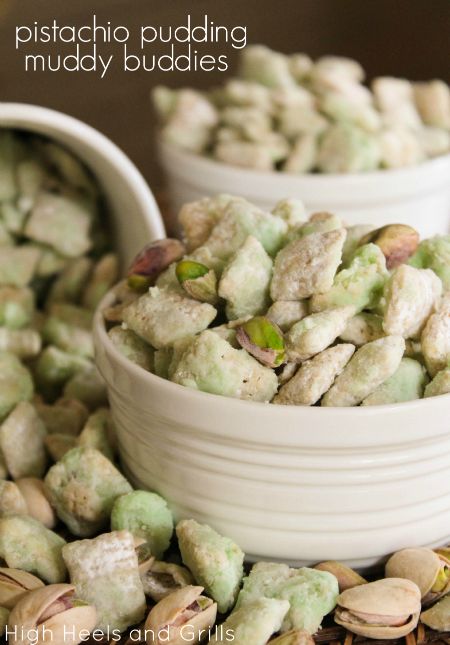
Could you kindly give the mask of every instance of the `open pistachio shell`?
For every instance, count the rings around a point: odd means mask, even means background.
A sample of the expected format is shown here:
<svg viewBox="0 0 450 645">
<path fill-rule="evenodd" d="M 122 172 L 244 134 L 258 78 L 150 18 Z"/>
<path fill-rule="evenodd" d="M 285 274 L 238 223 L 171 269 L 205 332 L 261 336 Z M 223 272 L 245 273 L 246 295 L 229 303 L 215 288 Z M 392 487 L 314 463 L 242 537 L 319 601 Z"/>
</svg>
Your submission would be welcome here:
<svg viewBox="0 0 450 645">
<path fill-rule="evenodd" d="M 135 545 L 135 549 L 138 560 L 138 566 L 140 575 L 142 576 L 146 574 L 152 566 L 155 560 L 154 556 L 152 556 L 150 546 L 143 538 L 135 537 L 134 539 Z"/>
<path fill-rule="evenodd" d="M 166 239 L 158 240 L 146 245 L 134 259 L 128 271 L 128 285 L 133 289 L 139 290 L 145 287 L 145 280 L 139 280 L 139 275 L 147 280 L 147 287 L 154 283 L 154 281 L 169 265 L 178 260 L 185 254 L 185 247 L 179 240 L 168 238 Z"/>
<path fill-rule="evenodd" d="M 203 587 L 193 586 L 187 586 L 172 593 L 159 602 L 150 612 L 145 623 L 147 645 L 157 645 L 161 642 L 165 642 L 171 645 L 185 645 L 187 637 L 187 630 L 189 630 L 189 642 L 198 643 L 203 639 L 206 632 L 214 626 L 217 612 L 217 604 L 210 599 L 202 596 Z"/>
<path fill-rule="evenodd" d="M 314 640 L 307 630 L 293 630 L 283 634 L 276 638 L 270 641 L 269 645 L 314 645 Z"/>
<path fill-rule="evenodd" d="M 4 607 L 11 610 L 19 600 L 28 592 L 36 589 L 44 587 L 44 583 L 37 577 L 27 572 L 18 569 L 8 568 L 0 568 L 0 606 Z"/>
<path fill-rule="evenodd" d="M 414 254 L 418 246 L 420 239 L 418 232 L 413 228 L 404 224 L 390 224 L 377 229 L 370 232 L 360 240 L 360 245 L 371 243 L 376 244 L 382 251 L 386 259 L 386 265 L 389 270 L 393 269 L 406 262 L 409 257 Z"/>
<path fill-rule="evenodd" d="M 212 304 L 216 304 L 219 299 L 217 292 L 217 277 L 214 271 L 206 266 L 198 262 L 186 259 L 179 262 L 176 267 L 176 275 L 179 282 L 187 293 L 194 299 Z"/>
<path fill-rule="evenodd" d="M 66 643 L 70 645 L 77 645 L 82 641 L 82 631 L 92 631 L 95 627 L 97 619 L 97 613 L 95 608 L 75 599 L 74 594 L 75 586 L 68 584 L 54 584 L 30 592 L 19 601 L 11 612 L 8 626 L 14 636 L 10 639 L 11 645 L 42 645 L 49 642 L 49 634 L 52 634 L 52 643 Z"/>
<path fill-rule="evenodd" d="M 445 556 L 437 554 L 433 550 L 426 548 L 408 548 L 395 553 L 391 557 L 386 564 L 385 572 L 387 577 L 396 577 L 409 579 L 416 583 L 421 592 L 423 604 L 427 604 L 446 594 L 450 591 L 450 562 Z"/>
<path fill-rule="evenodd" d="M 443 632 L 450 631 L 450 595 L 447 596 L 438 601 L 435 605 L 421 614 L 420 618 L 422 623 L 435 630 Z"/>
<path fill-rule="evenodd" d="M 391 640 L 405 636 L 415 629 L 418 622 L 421 608 L 420 590 L 412 581 L 400 578 L 387 578 L 355 587 L 345 591 L 338 596 L 335 614 L 335 622 L 356 634 L 370 638 Z"/>
<path fill-rule="evenodd" d="M 313 568 L 323 571 L 327 571 L 335 576 L 338 581 L 340 593 L 353 587 L 367 583 L 367 581 L 354 570 L 339 562 L 335 561 L 327 561 L 320 563 Z"/>
<path fill-rule="evenodd" d="M 26 503 L 29 515 L 43 524 L 49 529 L 53 529 L 56 524 L 56 519 L 55 514 L 48 500 L 45 484 L 42 480 L 35 478 L 25 478 L 15 481 L 24 498 Z"/>
<path fill-rule="evenodd" d="M 158 602 L 177 589 L 188 586 L 193 584 L 194 580 L 189 570 L 184 567 L 175 564 L 156 561 L 154 561 L 144 574 L 141 573 L 141 578 L 143 585 L 145 594 L 151 598 L 156 602 Z"/>
<path fill-rule="evenodd" d="M 278 326 L 267 318 L 263 316 L 257 316 L 247 321 L 237 328 L 236 338 L 241 347 L 254 357 L 265 366 L 274 368 L 280 365 L 284 362 L 286 355 L 283 334 Z"/>
</svg>

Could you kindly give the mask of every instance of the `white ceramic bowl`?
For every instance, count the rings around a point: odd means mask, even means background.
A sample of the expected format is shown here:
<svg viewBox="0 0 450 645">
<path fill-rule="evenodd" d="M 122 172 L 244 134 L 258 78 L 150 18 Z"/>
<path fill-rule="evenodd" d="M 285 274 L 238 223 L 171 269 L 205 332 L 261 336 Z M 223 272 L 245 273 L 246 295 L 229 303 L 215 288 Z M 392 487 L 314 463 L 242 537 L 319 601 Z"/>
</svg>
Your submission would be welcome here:
<svg viewBox="0 0 450 645">
<path fill-rule="evenodd" d="M 0 103 L 0 127 L 13 128 L 44 135 L 64 145 L 82 160 L 94 174 L 105 194 L 117 249 L 124 265 L 128 264 L 147 240 L 165 237 L 165 232 L 160 213 L 149 187 L 136 167 L 126 155 L 109 139 L 93 128 L 74 118 L 59 112 L 34 105 L 10 103 Z"/>
<path fill-rule="evenodd" d="M 184 152 L 168 144 L 159 142 L 160 158 L 167 177 L 172 205 L 176 213 L 184 203 L 219 193 L 227 193 L 242 196 L 265 209 L 271 209 L 278 200 L 287 197 L 297 197 L 303 200 L 308 212 L 329 211 L 341 216 L 349 225 L 367 223 L 381 226 L 392 222 L 409 224 L 418 230 L 422 237 L 429 237 L 436 234 L 450 232 L 450 154 L 431 160 L 410 168 L 345 175 L 310 174 L 294 175 L 278 172 L 264 172 L 239 168 L 196 155 Z"/>
<path fill-rule="evenodd" d="M 94 326 L 97 364 L 107 383 L 111 407 L 117 427 L 120 451 L 125 471 L 136 486 L 156 490 L 168 500 L 177 518 L 193 517 L 234 538 L 251 558 L 282 559 L 297 563 L 309 563 L 327 559 L 346 561 L 354 566 L 368 566 L 392 551 L 406 546 L 443 544 L 450 539 L 450 395 L 397 405 L 359 408 L 331 408 L 279 406 L 242 401 L 203 393 L 177 385 L 146 372 L 123 357 L 109 341 L 99 307 Z M 103 308 L 113 300 L 110 295 L 102 303 Z"/>
</svg>

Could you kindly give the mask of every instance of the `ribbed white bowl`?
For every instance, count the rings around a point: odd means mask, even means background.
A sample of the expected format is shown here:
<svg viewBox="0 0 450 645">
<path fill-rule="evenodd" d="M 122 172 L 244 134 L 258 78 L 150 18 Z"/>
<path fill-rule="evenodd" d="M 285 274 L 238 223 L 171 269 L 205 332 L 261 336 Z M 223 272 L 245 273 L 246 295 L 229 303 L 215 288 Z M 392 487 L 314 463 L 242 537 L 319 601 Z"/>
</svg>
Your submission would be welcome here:
<svg viewBox="0 0 450 645">
<path fill-rule="evenodd" d="M 329 211 L 342 217 L 347 224 L 370 223 L 380 226 L 394 222 L 409 224 L 418 230 L 423 237 L 450 232 L 450 154 L 408 168 L 347 175 L 309 174 L 295 175 L 279 172 L 265 172 L 239 168 L 185 152 L 160 141 L 160 158 L 167 178 L 173 208 L 177 212 L 183 204 L 207 196 L 223 193 L 239 195 L 269 211 L 278 200 L 287 197 L 297 197 L 303 200 L 308 212 Z"/>
<path fill-rule="evenodd" d="M 95 129 L 74 118 L 59 112 L 38 106 L 25 104 L 0 102 L 0 128 L 14 128 L 46 136 L 65 146 L 83 161 L 94 174 L 102 189 L 106 198 L 115 240 L 115 244 L 124 266 L 128 264 L 136 253 L 140 250 L 147 239 L 161 238 L 165 236 L 164 226 L 159 211 L 152 193 L 144 179 L 134 164 L 112 141 Z"/>
<path fill-rule="evenodd" d="M 125 359 L 109 341 L 99 309 L 94 328 L 97 364 L 107 383 L 112 410 L 117 426 L 120 450 L 125 470 L 135 485 L 156 490 L 168 500 L 177 518 L 193 517 L 234 538 L 251 558 L 281 559 L 299 563 L 309 563 L 327 559 L 346 561 L 354 566 L 368 566 L 392 551 L 406 546 L 444 543 L 450 539 L 450 395 L 398 405 L 362 408 L 312 408 L 252 403 L 198 392 L 172 383 L 146 372 Z"/>
</svg>

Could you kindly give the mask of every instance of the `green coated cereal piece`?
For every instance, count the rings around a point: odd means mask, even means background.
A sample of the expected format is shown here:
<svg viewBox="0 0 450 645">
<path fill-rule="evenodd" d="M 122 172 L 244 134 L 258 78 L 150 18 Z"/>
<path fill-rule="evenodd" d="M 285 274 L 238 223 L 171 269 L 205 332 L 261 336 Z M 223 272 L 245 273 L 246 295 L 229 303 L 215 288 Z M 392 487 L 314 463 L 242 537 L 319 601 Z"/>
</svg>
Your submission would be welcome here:
<svg viewBox="0 0 450 645">
<path fill-rule="evenodd" d="M 15 168 L 17 161 L 17 144 L 15 140 L 15 136 L 12 132 L 2 128 L 0 131 L 0 202 L 14 199 L 17 194 L 17 187 L 15 175 Z"/>
<path fill-rule="evenodd" d="M 314 233 L 295 240 L 286 245 L 277 255 L 275 259 L 273 277 L 271 285 L 271 294 L 272 300 L 301 300 L 309 297 L 314 294 L 320 294 L 328 291 L 333 284 L 333 280 L 341 260 L 342 249 L 346 235 L 346 231 L 342 228 L 323 233 Z"/>
<path fill-rule="evenodd" d="M 187 336 L 183 338 L 174 342 L 170 349 L 170 361 L 167 368 L 167 378 L 170 380 L 175 372 L 181 359 L 185 353 L 191 345 L 195 337 L 193 336 Z"/>
<path fill-rule="evenodd" d="M 131 330 L 154 347 L 158 349 L 165 347 L 186 336 L 195 334 L 207 328 L 217 314 L 216 309 L 211 305 L 180 296 L 172 291 L 168 291 L 153 287 L 144 295 L 127 307 L 123 312 L 123 320 Z"/>
<path fill-rule="evenodd" d="M 25 287 L 30 283 L 35 273 L 37 265 L 42 251 L 29 246 L 19 246 L 17 247 L 2 247 L 0 255 L 0 285 L 7 285 L 17 287 Z"/>
<path fill-rule="evenodd" d="M 12 236 L 7 230 L 1 218 L 1 210 L 0 213 L 0 247 L 7 246 L 14 246 L 14 240 Z"/>
<path fill-rule="evenodd" d="M 290 198 L 289 198 L 278 201 L 271 212 L 272 214 L 283 219 L 288 224 L 289 228 L 297 227 L 305 222 L 306 215 L 306 211 L 304 203 L 300 199 Z"/>
<path fill-rule="evenodd" d="M 95 310 L 98 304 L 108 291 L 117 281 L 119 277 L 119 264 L 117 254 L 110 253 L 103 256 L 94 267 L 90 281 L 85 290 L 82 297 L 82 305 L 88 309 Z"/>
<path fill-rule="evenodd" d="M 94 413 L 89 416 L 78 438 L 78 445 L 82 447 L 91 448 L 95 448 L 106 456 L 109 460 L 114 461 L 114 454 L 115 432 L 110 410 L 107 408 L 98 408 Z"/>
<path fill-rule="evenodd" d="M 446 368 L 450 363 L 450 310 L 443 309 L 431 315 L 427 321 L 421 335 L 421 347 L 426 366 L 430 375 L 433 376 L 439 371 Z"/>
<path fill-rule="evenodd" d="M 40 251 L 40 258 L 36 268 L 36 277 L 41 278 L 45 278 L 56 275 L 62 271 L 68 263 L 68 259 L 63 256 L 50 247 L 40 244 L 32 243 L 27 245 L 27 247 L 35 248 Z"/>
<path fill-rule="evenodd" d="M 40 522 L 28 516 L 14 516 L 0 518 L 0 555 L 5 561 L 8 567 L 20 569 L 37 576 L 49 584 L 65 582 L 67 571 L 62 556 L 62 548 L 66 543 L 64 539 L 52 531 L 48 529 Z"/>
<path fill-rule="evenodd" d="M 347 235 L 344 245 L 342 255 L 342 268 L 346 268 L 350 263 L 356 251 L 360 245 L 361 240 L 372 231 L 375 229 L 375 226 L 367 224 L 358 224 L 352 226 L 346 227 Z"/>
<path fill-rule="evenodd" d="M 160 349 L 156 350 L 154 354 L 154 373 L 162 378 L 169 379 L 169 370 L 173 356 L 173 347 L 167 347 Z"/>
<path fill-rule="evenodd" d="M 276 392 L 278 386 L 277 377 L 271 369 L 264 367 L 244 350 L 236 350 L 226 341 L 213 331 L 207 330 L 196 337 L 179 362 L 171 380 L 182 385 L 206 392 L 243 399 L 257 401 L 270 401 Z"/>
<path fill-rule="evenodd" d="M 437 373 L 429 384 L 425 387 L 424 397 L 426 398 L 450 393 L 450 367 L 445 369 L 444 369 Z"/>
<path fill-rule="evenodd" d="M 219 626 L 209 642 L 210 644 L 223 645 L 232 642 L 236 645 L 266 645 L 273 634 L 280 630 L 283 620 L 289 609 L 289 601 L 265 598 L 259 598 L 232 613 L 223 624 Z"/>
<path fill-rule="evenodd" d="M 269 290 L 272 273 L 272 260 L 258 240 L 250 235 L 225 267 L 220 281 L 218 290 L 219 296 L 227 301 L 226 312 L 228 320 L 261 314 L 265 312 L 270 301 Z"/>
<path fill-rule="evenodd" d="M 366 312 L 362 312 L 349 319 L 344 330 L 340 335 L 340 339 L 346 342 L 351 343 L 359 347 L 367 343 L 380 338 L 384 336 L 385 334 L 383 327 L 383 318 L 378 315 Z"/>
<path fill-rule="evenodd" d="M 30 324 L 33 318 L 35 304 L 34 299 L 34 295 L 31 289 L 27 288 L 19 288 L 4 286 L 0 288 L 0 325 L 12 329 L 19 329 Z"/>
<path fill-rule="evenodd" d="M 121 531 L 100 535 L 94 539 L 75 541 L 66 545 L 63 550 L 63 556 L 69 572 L 71 581 L 75 588 L 77 596 L 96 607 L 98 615 L 97 629 L 112 633 L 116 630 L 122 632 L 130 626 L 140 623 L 145 615 L 146 603 L 138 566 L 138 561 L 132 534 L 127 531 Z"/>
<path fill-rule="evenodd" d="M 22 359 L 29 359 L 38 355 L 41 350 L 41 337 L 39 333 L 32 329 L 9 329 L 5 327 L 0 327 L 0 352 L 10 352 Z"/>
<path fill-rule="evenodd" d="M 88 358 L 94 358 L 94 350 L 92 334 L 89 330 L 67 323 L 53 316 L 47 318 L 42 331 L 42 335 L 45 342 L 54 346 L 65 352 Z"/>
<path fill-rule="evenodd" d="M 192 252 L 203 244 L 208 238 L 213 228 L 222 216 L 227 206 L 233 201 L 238 201 L 242 198 L 233 197 L 225 194 L 221 194 L 213 197 L 206 197 L 196 201 L 183 205 L 178 216 L 178 220 L 182 229 L 183 237 L 187 247 L 188 252 Z"/>
<path fill-rule="evenodd" d="M 395 373 L 385 381 L 373 392 L 363 400 L 361 405 L 365 406 L 398 403 L 419 399 L 423 397 L 424 389 L 428 382 L 428 378 L 424 366 L 414 359 L 408 358 L 403 358 Z"/>
<path fill-rule="evenodd" d="M 117 498 L 114 504 L 111 515 L 111 530 L 128 530 L 136 537 L 143 538 L 149 545 L 151 554 L 160 561 L 170 544 L 173 532 L 173 518 L 165 500 L 155 493 L 137 490 Z"/>
<path fill-rule="evenodd" d="M 333 214 L 325 212 L 320 212 L 312 214 L 307 223 L 305 223 L 297 229 L 297 237 L 301 238 L 314 233 L 323 233 L 335 230 L 338 230 L 342 228 L 342 222 L 340 218 Z"/>
<path fill-rule="evenodd" d="M 90 448 L 79 447 L 71 450 L 57 463 L 51 467 L 45 478 L 51 501 L 59 518 L 66 524 L 73 534 L 83 537 L 91 536 L 102 530 L 108 522 L 113 504 L 116 498 L 131 491 L 131 486 L 111 462 L 100 451 Z"/>
<path fill-rule="evenodd" d="M 88 330 L 91 330 L 93 321 L 93 312 L 85 308 L 73 304 L 61 302 L 55 302 L 48 307 L 48 315 L 54 317 L 68 324 Z"/>
<path fill-rule="evenodd" d="M 154 356 L 155 352 L 153 348 L 132 331 L 127 329 L 122 329 L 119 325 L 109 330 L 108 335 L 114 345 L 118 350 L 122 354 L 131 361 L 148 371 L 153 371 L 154 363 Z"/>
<path fill-rule="evenodd" d="M 212 256 L 225 260 L 229 259 L 242 245 L 250 234 L 258 239 L 268 254 L 272 256 L 282 247 L 287 229 L 287 224 L 283 219 L 265 212 L 245 200 L 234 200 L 227 207 L 223 215 L 214 227 L 204 245 L 211 252 Z"/>
<path fill-rule="evenodd" d="M 24 401 L 16 406 L 0 427 L 0 446 L 9 472 L 14 480 L 26 477 L 35 477 L 40 478 L 44 475 L 47 465 L 47 458 L 44 443 L 46 432 L 45 426 L 31 403 Z"/>
<path fill-rule="evenodd" d="M 46 389 L 61 386 L 71 378 L 75 374 L 80 371 L 90 367 L 90 362 L 84 357 L 66 352 L 54 346 L 48 345 L 40 355 L 35 365 L 35 375 L 38 386 Z"/>
<path fill-rule="evenodd" d="M 32 398 L 34 391 L 33 383 L 30 372 L 19 360 L 15 355 L 7 353 L 0 353 L 0 422 L 7 416 L 16 405 L 22 401 L 28 401 Z"/>
<path fill-rule="evenodd" d="M 428 268 L 433 270 L 441 279 L 445 290 L 450 290 L 450 235 L 437 235 L 437 236 L 424 240 L 420 243 L 416 252 L 409 260 L 408 264 L 417 268 Z"/>
<path fill-rule="evenodd" d="M 247 81 L 253 81 L 264 86 L 272 88 L 290 88 L 296 86 L 296 82 L 291 72 L 289 62 L 289 58 L 283 54 L 274 51 L 263 45 L 251 45 L 242 50 L 240 61 L 239 77 Z"/>
<path fill-rule="evenodd" d="M 193 520 L 183 520 L 177 526 L 176 531 L 183 562 L 190 570 L 198 584 L 202 585 L 207 593 L 217 602 L 219 612 L 224 613 L 230 610 L 234 606 L 243 575 L 244 552 L 230 539 L 222 536 L 208 526 L 200 524 Z"/>
<path fill-rule="evenodd" d="M 329 613 L 334 609 L 339 592 L 337 578 L 328 572 L 307 568 L 294 569 L 282 564 L 260 562 L 254 565 L 248 577 L 244 578 L 244 583 L 237 602 L 237 610 L 243 609 L 250 603 L 263 597 L 289 601 L 290 608 L 283 621 L 281 628 L 283 632 L 292 629 L 304 629 L 312 635 L 318 630 L 325 615 Z"/>
<path fill-rule="evenodd" d="M 321 352 L 331 345 L 344 330 L 349 320 L 354 314 L 354 308 L 351 306 L 333 308 L 322 312 L 309 315 L 293 325 L 290 329 L 286 337 L 286 342 L 287 352 L 289 360 L 296 362 L 302 362 Z"/>
<path fill-rule="evenodd" d="M 58 302 L 73 303 L 78 303 L 81 297 L 84 288 L 91 272 L 93 264 L 91 259 L 85 257 L 81 257 L 69 262 L 55 281 L 50 291 L 49 298 L 50 303 Z"/>
<path fill-rule="evenodd" d="M 12 235 L 21 235 L 26 218 L 26 213 L 21 210 L 14 202 L 0 202 L 0 220 L 1 220 L 5 230 Z"/>
<path fill-rule="evenodd" d="M 41 192 L 34 204 L 24 230 L 25 236 L 35 241 L 47 244 L 66 257 L 76 258 L 87 252 L 91 246 L 90 233 L 91 218 L 86 209 L 82 207 L 80 203 L 67 197 L 50 193 Z"/>
<path fill-rule="evenodd" d="M 59 145 L 51 141 L 46 141 L 39 147 L 45 158 L 56 170 L 61 178 L 70 185 L 81 190 L 86 193 L 95 195 L 98 191 L 98 187 L 90 173 L 80 160 L 66 149 Z"/>
<path fill-rule="evenodd" d="M 342 270 L 337 273 L 334 282 L 328 292 L 312 296 L 311 308 L 314 313 L 332 307 L 350 305 L 354 306 L 357 312 L 361 311 L 366 308 L 371 308 L 375 306 L 381 296 L 388 274 L 386 268 L 386 263 L 384 255 L 378 246 L 373 244 L 362 245 L 356 252 L 348 268 Z"/>
<path fill-rule="evenodd" d="M 354 173 L 374 170 L 379 166 L 381 153 L 379 144 L 375 135 L 355 126 L 349 124 L 339 123 L 330 126 L 323 136 L 319 146 L 317 164 L 320 171 L 326 173 Z"/>
<path fill-rule="evenodd" d="M 105 383 L 95 366 L 91 364 L 75 373 L 66 383 L 63 391 L 64 397 L 77 399 L 83 403 L 88 409 L 93 410 L 99 407 L 107 405 L 108 401 Z"/>
<path fill-rule="evenodd" d="M 322 406 L 352 406 L 357 405 L 371 394 L 381 385 L 396 372 L 400 364 L 405 348 L 405 340 L 400 336 L 387 336 L 362 346 L 355 354 L 343 371 L 337 378 L 334 384 L 322 399 Z"/>
<path fill-rule="evenodd" d="M 8 515 L 28 515 L 28 511 L 26 502 L 18 486 L 14 482 L 1 480 L 0 483 L 0 517 Z"/>
<path fill-rule="evenodd" d="M 267 311 L 266 317 L 274 323 L 284 332 L 288 331 L 294 324 L 304 318 L 308 313 L 309 309 L 307 301 L 290 301 L 280 300 L 273 303 Z"/>
</svg>

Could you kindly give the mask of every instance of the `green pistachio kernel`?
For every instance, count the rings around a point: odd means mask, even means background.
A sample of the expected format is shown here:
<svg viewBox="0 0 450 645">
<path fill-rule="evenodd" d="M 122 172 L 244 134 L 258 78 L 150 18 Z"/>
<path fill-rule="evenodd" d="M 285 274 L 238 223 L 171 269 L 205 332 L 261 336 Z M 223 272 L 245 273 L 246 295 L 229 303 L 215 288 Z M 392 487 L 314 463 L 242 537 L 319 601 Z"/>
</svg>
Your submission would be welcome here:
<svg viewBox="0 0 450 645">
<path fill-rule="evenodd" d="M 151 285 L 151 280 L 149 277 L 137 274 L 133 274 L 128 277 L 127 281 L 128 285 L 132 290 L 140 292 L 145 292 Z"/>
<path fill-rule="evenodd" d="M 237 333 L 236 338 L 241 346 L 263 364 L 269 367 L 276 367 L 282 364 L 285 359 L 285 344 L 282 332 L 279 327 L 264 316 L 257 316 L 247 321 L 237 329 Z"/>
<path fill-rule="evenodd" d="M 217 285 L 217 278 L 215 272 L 202 264 L 191 260 L 183 260 L 177 264 L 176 271 L 176 275 L 178 280 L 186 292 L 194 299 L 211 304 L 215 304 L 218 302 Z"/>
<path fill-rule="evenodd" d="M 206 266 L 200 263 L 190 260 L 182 260 L 177 264 L 176 269 L 176 275 L 178 280 L 182 285 L 187 280 L 195 280 L 209 273 L 210 269 Z"/>
<path fill-rule="evenodd" d="M 449 582 L 450 578 L 450 569 L 446 566 L 441 568 L 431 589 L 431 592 L 438 593 L 444 590 Z"/>
</svg>

